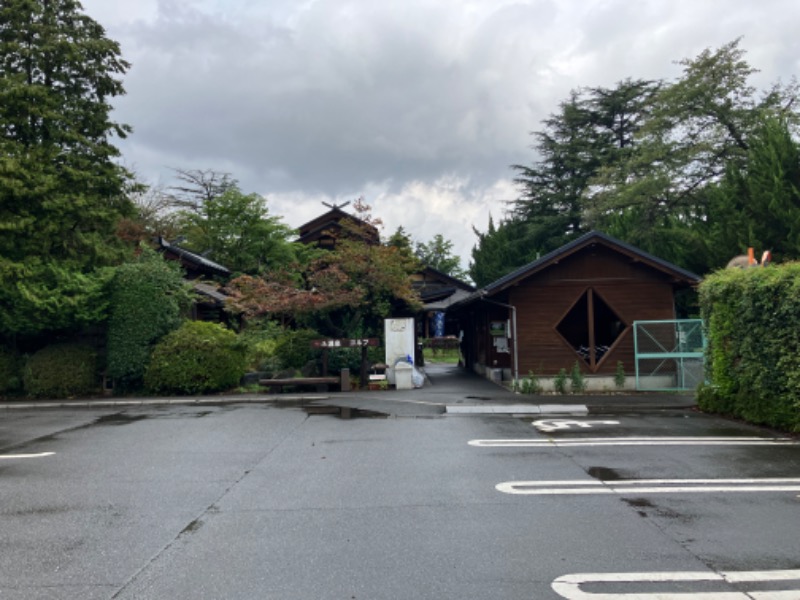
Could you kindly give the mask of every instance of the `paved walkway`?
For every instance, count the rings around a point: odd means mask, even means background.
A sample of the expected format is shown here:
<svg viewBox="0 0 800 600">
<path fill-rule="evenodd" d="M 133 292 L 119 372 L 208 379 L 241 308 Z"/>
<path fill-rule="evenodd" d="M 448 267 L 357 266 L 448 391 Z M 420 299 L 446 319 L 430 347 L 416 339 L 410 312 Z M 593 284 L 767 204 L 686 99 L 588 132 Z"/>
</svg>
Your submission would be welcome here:
<svg viewBox="0 0 800 600">
<path fill-rule="evenodd" d="M 75 400 L 23 400 L 0 403 L 0 409 L 129 407 L 172 404 L 205 404 L 252 403 L 297 404 L 324 404 L 378 411 L 400 416 L 422 416 L 444 414 L 548 414 L 617 413 L 627 411 L 683 409 L 695 406 L 694 394 L 620 393 L 582 395 L 530 395 L 516 394 L 479 376 L 453 365 L 430 364 L 425 368 L 427 381 L 423 388 L 411 390 L 365 391 L 298 394 L 235 394 L 171 397 L 109 397 Z"/>
</svg>

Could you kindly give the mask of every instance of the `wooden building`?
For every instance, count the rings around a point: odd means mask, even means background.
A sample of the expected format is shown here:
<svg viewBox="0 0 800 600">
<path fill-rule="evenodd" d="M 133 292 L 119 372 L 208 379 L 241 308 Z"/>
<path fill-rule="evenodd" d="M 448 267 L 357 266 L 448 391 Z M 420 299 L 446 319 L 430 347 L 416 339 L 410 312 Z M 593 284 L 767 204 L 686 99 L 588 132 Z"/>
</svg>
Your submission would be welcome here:
<svg viewBox="0 0 800 600">
<path fill-rule="evenodd" d="M 379 244 L 380 236 L 376 227 L 342 210 L 347 203 L 341 206 L 333 206 L 325 213 L 300 226 L 298 234 L 297 242 L 326 249 L 333 249 L 336 243 L 336 239 L 343 234 L 343 229 L 346 234 L 357 237 L 370 244 Z"/>
<path fill-rule="evenodd" d="M 554 376 L 562 368 L 569 371 L 577 361 L 585 374 L 613 376 L 620 360 L 629 375 L 634 369 L 634 346 L 632 327 L 634 320 L 676 319 L 675 292 L 695 285 L 701 280 L 698 276 L 603 233 L 591 232 L 505 276 L 450 307 L 451 318 L 457 319 L 463 337 L 461 345 L 467 367 L 495 378 L 501 369 L 505 379 L 517 378 L 532 372 L 538 376 Z"/>
</svg>

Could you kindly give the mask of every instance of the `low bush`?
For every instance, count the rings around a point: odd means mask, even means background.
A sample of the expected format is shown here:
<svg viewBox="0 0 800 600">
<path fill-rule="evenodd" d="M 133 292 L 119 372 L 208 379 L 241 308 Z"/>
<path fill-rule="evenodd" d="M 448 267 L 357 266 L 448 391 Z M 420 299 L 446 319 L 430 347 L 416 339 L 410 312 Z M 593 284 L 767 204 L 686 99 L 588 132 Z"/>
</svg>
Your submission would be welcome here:
<svg viewBox="0 0 800 600">
<path fill-rule="evenodd" d="M 63 398 L 89 395 L 98 391 L 97 354 L 93 348 L 83 344 L 61 343 L 45 347 L 32 355 L 28 360 L 23 372 L 24 390 L 28 395 L 36 397 Z"/>
<path fill-rule="evenodd" d="M 0 395 L 17 392 L 22 388 L 21 370 L 21 360 L 18 354 L 12 350 L 8 348 L 0 346 Z"/>
<path fill-rule="evenodd" d="M 147 389 L 154 393 L 194 394 L 219 391 L 236 387 L 245 372 L 245 351 L 234 333 L 215 323 L 201 322 L 185 322 L 180 328 L 168 334 L 156 345 L 145 373 L 144 382 Z"/>
</svg>

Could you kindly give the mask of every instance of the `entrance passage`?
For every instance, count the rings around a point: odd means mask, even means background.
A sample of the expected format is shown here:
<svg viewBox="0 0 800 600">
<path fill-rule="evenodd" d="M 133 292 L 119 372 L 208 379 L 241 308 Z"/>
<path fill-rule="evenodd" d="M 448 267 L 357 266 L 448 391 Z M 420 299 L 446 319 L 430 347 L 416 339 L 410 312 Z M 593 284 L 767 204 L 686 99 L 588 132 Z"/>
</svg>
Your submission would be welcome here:
<svg viewBox="0 0 800 600">
<path fill-rule="evenodd" d="M 702 319 L 686 319 L 682 320 L 637 321 L 633 323 L 636 372 L 636 389 L 642 391 L 692 391 L 705 380 L 704 367 L 704 356 L 705 340 Z"/>
</svg>

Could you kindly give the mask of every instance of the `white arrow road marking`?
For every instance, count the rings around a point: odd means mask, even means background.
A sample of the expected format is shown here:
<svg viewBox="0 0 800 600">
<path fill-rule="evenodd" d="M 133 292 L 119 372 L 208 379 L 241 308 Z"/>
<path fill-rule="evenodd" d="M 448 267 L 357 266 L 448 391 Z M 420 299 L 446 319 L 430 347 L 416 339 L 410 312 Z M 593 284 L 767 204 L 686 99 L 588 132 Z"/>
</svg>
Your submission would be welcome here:
<svg viewBox="0 0 800 600">
<path fill-rule="evenodd" d="M 531 424 L 543 432 L 550 432 L 558 430 L 569 429 L 573 427 L 584 428 L 590 428 L 595 425 L 619 425 L 621 422 L 612 420 L 602 421 L 570 420 L 561 419 L 536 420 Z"/>
<path fill-rule="evenodd" d="M 761 478 L 757 479 L 672 479 L 616 480 L 611 481 L 591 480 L 527 481 L 503 482 L 495 486 L 498 491 L 508 494 L 527 495 L 593 495 L 606 494 L 633 495 L 667 493 L 700 493 L 723 492 L 737 493 L 750 492 L 787 492 L 800 491 L 800 478 Z"/>
<path fill-rule="evenodd" d="M 54 452 L 42 452 L 44 453 L 30 454 L 24 454 L 4 455 L 0 455 L 0 459 L 19 459 L 38 458 L 42 457 L 51 456 L 55 454 Z"/>
<path fill-rule="evenodd" d="M 694 445 L 723 446 L 727 445 L 748 446 L 773 445 L 798 445 L 797 441 L 791 438 L 733 437 L 627 437 L 623 438 L 584 438 L 556 439 L 552 438 L 542 439 L 514 439 L 474 440 L 468 441 L 469 445 L 479 447 L 569 447 L 592 446 L 647 446 Z"/>
<path fill-rule="evenodd" d="M 715 581 L 738 584 L 747 583 L 785 581 L 797 580 L 800 587 L 800 570 L 778 570 L 774 571 L 714 572 L 657 572 L 625 573 L 582 573 L 565 575 L 556 579 L 551 586 L 556 593 L 569 600 L 687 600 L 691 599 L 708 600 L 790 600 L 800 598 L 800 589 L 790 590 L 735 592 L 645 593 L 588 593 L 580 589 L 580 585 L 594 583 L 657 583 L 680 582 L 704 582 Z"/>
</svg>

